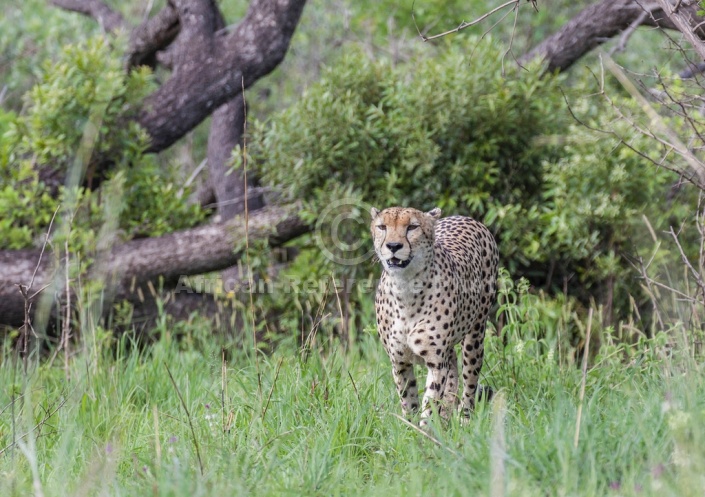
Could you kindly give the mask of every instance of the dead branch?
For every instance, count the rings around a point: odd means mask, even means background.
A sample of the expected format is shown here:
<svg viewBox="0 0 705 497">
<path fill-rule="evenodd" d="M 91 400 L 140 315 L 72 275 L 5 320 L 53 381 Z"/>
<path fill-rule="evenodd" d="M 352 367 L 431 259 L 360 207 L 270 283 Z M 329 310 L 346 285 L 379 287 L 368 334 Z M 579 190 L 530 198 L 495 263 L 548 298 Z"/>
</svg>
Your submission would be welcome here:
<svg viewBox="0 0 705 497">
<path fill-rule="evenodd" d="M 170 45 L 179 33 L 180 24 L 178 15 L 172 4 L 168 2 L 165 7 L 154 16 L 146 20 L 132 31 L 129 42 L 127 67 L 132 68 L 142 65 L 148 65 L 152 67 L 156 66 L 156 56 L 157 52 L 164 49 Z"/>
<path fill-rule="evenodd" d="M 693 299 L 697 299 L 698 293 L 705 298 L 705 281 L 703 281 L 702 275 L 694 268 L 684 251 L 681 245 L 678 237 L 672 227 L 670 227 L 669 232 L 677 247 L 682 261 L 684 265 L 689 271 L 693 277 L 698 289 Z"/>
<path fill-rule="evenodd" d="M 69 399 L 68 395 L 61 396 L 61 400 L 54 408 L 47 412 L 40 422 L 35 425 L 32 429 L 20 435 L 10 444 L 0 449 L 0 455 L 1 455 L 11 448 L 20 440 L 30 435 L 35 431 L 42 428 L 46 423 L 58 410 L 62 408 Z"/>
<path fill-rule="evenodd" d="M 679 169 L 675 171 L 693 183 L 701 190 L 705 190 L 705 166 L 681 140 L 677 135 L 664 121 L 663 117 L 659 115 L 649 102 L 638 90 L 624 72 L 609 56 L 605 56 L 604 61 L 606 66 L 639 105 L 649 119 L 650 125 L 654 127 L 655 131 L 642 127 L 625 115 L 617 105 L 602 91 L 604 96 L 615 111 L 619 114 L 621 119 L 629 123 L 632 128 L 663 145 L 683 158 L 691 168 L 691 174 Z M 660 166 L 674 170 L 662 162 Z"/>
<path fill-rule="evenodd" d="M 703 27 L 703 19 L 697 15 L 697 10 L 700 9 L 699 2 L 691 0 L 677 0 L 674 6 L 674 2 L 667 0 L 655 0 L 665 14 L 693 47 L 701 60 L 705 60 L 705 44 L 702 39 L 705 34 Z"/>
<path fill-rule="evenodd" d="M 478 24 L 494 14 L 508 7 L 513 7 L 509 11 L 518 9 L 521 0 L 510 0 L 491 10 L 472 21 L 464 21 L 455 28 L 436 35 L 426 36 L 420 30 L 416 21 L 413 5 L 411 15 L 420 38 L 425 42 L 440 38 L 460 31 L 471 26 Z M 535 9 L 537 4 L 533 1 L 532 1 Z"/>
<path fill-rule="evenodd" d="M 83 14 L 94 18 L 100 25 L 104 31 L 111 32 L 123 26 L 125 22 L 123 17 L 119 12 L 114 10 L 106 4 L 99 0 L 51 0 L 51 3 L 63 9 Z"/>
<path fill-rule="evenodd" d="M 174 70 L 170 78 L 151 95 L 146 98 L 136 120 L 147 132 L 152 139 L 148 152 L 158 152 L 168 147 L 201 122 L 218 108 L 242 93 L 242 80 L 245 89 L 270 72 L 282 61 L 307 0 L 252 0 L 246 16 L 237 26 L 218 28 L 219 11 L 216 3 L 209 0 L 173 0 L 155 17 L 147 21 L 133 32 L 129 66 L 152 62 L 158 50 L 163 50 L 161 60 L 173 65 Z M 56 0 L 55 5 L 101 19 L 108 19 L 98 0 Z M 110 30 L 123 23 L 105 21 L 106 29 Z"/>
<path fill-rule="evenodd" d="M 570 20 L 557 32 L 550 36 L 518 60 L 523 65 L 534 59 L 540 59 L 545 63 L 547 72 L 560 72 L 569 68 L 584 55 L 593 49 L 629 29 L 645 11 L 649 14 L 643 18 L 643 25 L 654 26 L 669 29 L 677 29 L 673 22 L 664 15 L 659 6 L 644 0 L 603 0 L 587 7 Z"/>
<path fill-rule="evenodd" d="M 646 11 L 644 11 L 624 30 L 620 37 L 618 41 L 608 52 L 609 55 L 612 56 L 616 53 L 624 51 L 629 40 L 638 27 L 642 25 L 646 19 L 647 15 L 648 15 Z"/>
<path fill-rule="evenodd" d="M 165 288 L 173 288 L 181 277 L 225 269 L 237 263 L 243 252 L 245 235 L 251 240 L 264 240 L 271 246 L 278 246 L 312 229 L 298 218 L 298 205 L 266 207 L 250 214 L 246 229 L 244 217 L 237 217 L 226 223 L 201 226 L 157 237 L 132 240 L 115 246 L 104 253 L 96 255 L 96 262 L 91 271 L 91 277 L 99 281 L 105 281 L 106 299 L 136 299 L 138 289 L 152 282 L 162 281 Z M 25 301 L 16 289 L 16 282 L 28 281 L 37 266 L 36 283 L 42 286 L 51 282 L 54 269 L 52 262 L 44 258 L 38 264 L 39 250 L 0 250 L 0 324 L 15 327 L 24 323 Z M 36 292 L 28 301 L 31 305 L 37 297 Z M 58 288 L 58 298 L 62 298 L 63 289 Z"/>
</svg>

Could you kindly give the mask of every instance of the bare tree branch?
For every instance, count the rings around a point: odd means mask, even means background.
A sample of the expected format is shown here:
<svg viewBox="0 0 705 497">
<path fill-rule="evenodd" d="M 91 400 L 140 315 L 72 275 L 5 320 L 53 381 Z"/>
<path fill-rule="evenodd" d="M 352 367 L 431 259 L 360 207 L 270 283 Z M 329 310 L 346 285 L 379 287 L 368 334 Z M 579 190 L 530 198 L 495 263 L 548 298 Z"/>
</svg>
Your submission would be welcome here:
<svg viewBox="0 0 705 497">
<path fill-rule="evenodd" d="M 704 34 L 703 27 L 702 18 L 697 16 L 697 9 L 699 9 L 699 2 L 692 0 L 679 0 L 675 3 L 668 0 L 655 0 L 659 5 L 665 14 L 681 32 L 693 47 L 699 56 L 701 60 L 705 60 L 705 44 L 702 40 Z"/>
<path fill-rule="evenodd" d="M 225 269 L 235 264 L 242 254 L 246 225 L 243 217 L 237 217 L 226 223 L 201 226 L 157 237 L 132 240 L 112 247 L 108 252 L 97 256 L 92 278 L 105 279 L 108 293 L 117 299 L 135 299 L 135 289 L 162 278 L 167 288 L 178 283 L 180 277 Z M 0 250 L 0 272 L 3 276 L 0 282 L 0 325 L 19 327 L 24 321 L 24 300 L 18 291 L 15 284 L 29 281 L 36 268 L 35 282 L 37 286 L 45 286 L 51 281 L 54 270 L 52 258 L 43 257 L 39 264 L 39 250 Z M 311 229 L 297 215 L 298 205 L 283 206 L 269 206 L 252 213 L 247 224 L 247 235 L 250 240 L 266 240 L 270 246 L 279 246 Z M 64 292 L 60 286 L 56 291 Z"/>
<path fill-rule="evenodd" d="M 508 7 L 512 7 L 511 11 L 518 9 L 521 0 L 509 0 L 503 4 L 489 11 L 472 21 L 464 21 L 455 28 L 432 36 L 427 36 L 423 34 L 416 23 L 416 20 L 413 5 L 411 15 L 420 38 L 425 42 L 446 36 L 460 31 L 471 26 L 478 24 L 494 14 Z M 536 7 L 535 1 L 532 1 L 535 9 Z"/>
<path fill-rule="evenodd" d="M 170 79 L 145 100 L 138 122 L 145 128 L 152 139 L 149 151 L 156 152 L 163 150 L 198 124 L 216 109 L 242 92 L 242 80 L 246 89 L 259 79 L 273 70 L 284 57 L 306 0 L 253 0 L 245 18 L 233 29 L 226 28 L 218 32 L 211 42 L 199 47 L 199 57 L 178 57 L 181 62 L 176 68 Z"/>
<path fill-rule="evenodd" d="M 705 164 L 684 144 L 680 138 L 665 122 L 662 116 L 658 114 L 651 104 L 638 90 L 621 69 L 606 55 L 605 65 L 637 103 L 648 118 L 649 125 L 653 130 L 642 127 L 622 113 L 618 106 L 614 105 L 608 96 L 604 94 L 612 106 L 619 114 L 621 119 L 629 123 L 631 127 L 666 147 L 682 157 L 691 169 L 691 174 L 684 170 L 676 171 L 683 177 L 694 183 L 701 190 L 705 189 Z M 667 167 L 663 163 L 661 167 Z"/>
<path fill-rule="evenodd" d="M 151 61 L 157 50 L 171 44 L 162 59 L 175 67 L 171 77 L 157 90 L 145 99 L 137 121 L 151 136 L 150 152 L 158 152 L 168 147 L 197 125 L 222 105 L 236 97 L 245 89 L 270 72 L 283 60 L 307 0 L 253 0 L 244 19 L 236 26 L 218 30 L 219 12 L 213 0 L 173 0 L 164 10 L 135 30 L 130 48 L 129 66 Z M 52 0 L 55 5 L 104 20 L 106 29 L 114 29 L 120 24 L 113 15 L 107 23 L 108 8 L 98 0 Z M 178 35 L 175 40 L 177 26 L 178 21 Z"/>
<path fill-rule="evenodd" d="M 167 3 L 165 7 L 154 16 L 148 19 L 133 30 L 130 37 L 128 52 L 128 68 L 135 67 L 141 65 L 147 65 L 154 67 L 156 63 L 156 53 L 165 48 L 175 39 L 179 32 L 180 27 L 178 14 L 171 4 Z"/>
<path fill-rule="evenodd" d="M 550 36 L 519 59 L 519 63 L 523 65 L 534 59 L 539 58 L 545 61 L 549 72 L 564 71 L 588 52 L 629 28 L 642 15 L 645 10 L 651 14 L 642 19 L 645 25 L 656 25 L 671 29 L 675 27 L 663 14 L 659 7 L 651 3 L 634 0 L 603 0 L 587 7 L 570 20 L 557 32 Z"/>
<path fill-rule="evenodd" d="M 63 9 L 80 13 L 94 18 L 106 32 L 111 32 L 123 26 L 125 23 L 123 16 L 118 12 L 114 10 L 106 4 L 99 0 L 51 0 L 51 3 Z"/>
<path fill-rule="evenodd" d="M 627 42 L 639 26 L 643 24 L 648 14 L 644 10 L 628 27 L 628 28 L 623 31 L 618 41 L 608 53 L 611 56 L 626 49 Z"/>
</svg>

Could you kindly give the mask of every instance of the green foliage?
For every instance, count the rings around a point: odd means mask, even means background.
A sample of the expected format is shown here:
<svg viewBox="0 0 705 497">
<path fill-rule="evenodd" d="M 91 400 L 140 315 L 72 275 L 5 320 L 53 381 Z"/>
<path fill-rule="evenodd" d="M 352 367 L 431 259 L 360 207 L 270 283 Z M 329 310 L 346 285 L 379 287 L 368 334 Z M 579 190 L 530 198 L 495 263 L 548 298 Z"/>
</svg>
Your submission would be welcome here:
<svg viewBox="0 0 705 497">
<path fill-rule="evenodd" d="M 501 436 L 497 431 L 497 405 L 480 402 L 467 424 L 454 415 L 448 422 L 434 420 L 427 437 L 398 419 L 400 408 L 385 353 L 377 337 L 364 334 L 346 354 L 333 336 L 321 332 L 310 356 L 290 344 L 268 356 L 253 352 L 252 342 L 236 343 L 214 333 L 210 324 L 196 319 L 175 323 L 164 316 L 153 331 L 158 341 L 140 345 L 129 333 L 118 337 L 100 326 L 64 361 L 31 364 L 27 375 L 6 347 L 0 366 L 0 448 L 0 492 L 4 495 L 41 493 L 45 496 L 107 493 L 125 495 L 354 495 L 489 495 L 502 489 L 509 496 L 557 495 L 604 496 L 619 488 L 620 495 L 700 495 L 705 469 L 705 383 L 701 356 L 675 338 L 688 330 L 678 330 L 616 349 L 604 335 L 589 365 L 581 398 L 582 375 L 574 360 L 581 350 L 541 336 L 541 329 L 551 329 L 554 337 L 566 335 L 565 329 L 548 315 L 573 313 L 556 302 L 533 300 L 524 283 L 503 276 L 501 295 L 504 328 L 488 335 L 483 381 L 506 400 Z M 579 409 L 582 403 L 578 445 L 573 445 Z M 501 473 L 504 487 L 491 477 Z"/>
<path fill-rule="evenodd" d="M 0 0 L 3 15 L 0 19 L 0 79 L 3 105 L 16 110 L 21 108 L 23 95 L 35 84 L 40 74 L 40 67 L 44 61 L 56 58 L 66 44 L 75 43 L 100 32 L 100 26 L 89 18 L 58 8 L 43 0 L 24 0 L 20 2 L 12 0 Z"/>
<path fill-rule="evenodd" d="M 304 215 L 314 219 L 333 201 L 346 197 L 354 207 L 345 215 L 356 223 L 353 233 L 347 232 L 349 240 L 367 236 L 368 214 L 361 201 L 381 207 L 394 204 L 412 205 L 426 210 L 438 204 L 448 212 L 482 215 L 490 210 L 513 204 L 522 205 L 538 195 L 543 159 L 552 156 L 555 147 L 535 145 L 536 137 L 557 132 L 566 119 L 558 112 L 562 102 L 555 89 L 556 81 L 533 73 L 518 73 L 504 78 L 501 69 L 501 54 L 486 43 L 475 48 L 470 56 L 457 46 L 438 58 L 420 58 L 412 65 L 393 66 L 384 62 L 373 62 L 359 52 L 348 53 L 338 64 L 326 70 L 321 82 L 311 87 L 298 103 L 266 123 L 258 125 L 249 144 L 249 151 L 265 182 L 281 186 L 287 196 L 305 200 Z M 371 266 L 340 266 L 319 255 L 316 264 L 320 271 L 364 279 L 369 276 Z M 312 264 L 294 262 L 289 274 L 303 278 L 310 273 Z M 313 240 L 303 240 L 300 246 L 316 250 Z"/>
<path fill-rule="evenodd" d="M 33 162 L 39 166 L 48 164 L 57 169 L 67 169 L 80 153 L 92 153 L 115 161 L 120 165 L 132 164 L 139 159 L 146 145 L 146 137 L 136 124 L 120 125 L 120 120 L 130 117 L 141 100 L 153 89 L 150 72 L 145 67 L 126 75 L 120 60 L 108 45 L 104 37 L 91 38 L 84 44 L 66 46 L 57 62 L 46 62 L 41 80 L 26 96 L 27 112 L 8 133 L 8 138 L 17 140 L 16 153 L 21 156 L 31 154 Z M 98 148 L 93 149 L 94 142 Z"/>
<path fill-rule="evenodd" d="M 630 309 L 630 294 L 641 303 L 641 289 L 629 276 L 632 269 L 627 259 L 648 232 L 642 220 L 645 215 L 657 230 L 667 229 L 672 220 L 687 217 L 691 200 L 688 189 L 674 202 L 663 202 L 675 175 L 654 166 L 644 156 L 657 160 L 662 151 L 623 121 L 616 120 L 612 109 L 604 100 L 586 99 L 571 110 L 594 129 L 576 122 L 568 111 L 564 96 L 557 90 L 561 80 L 542 75 L 536 68 L 503 70 L 503 54 L 488 42 L 473 41 L 471 52 L 459 42 L 437 57 L 417 57 L 413 62 L 394 66 L 384 61 L 373 61 L 356 50 L 345 54 L 338 63 L 325 70 L 321 82 L 308 88 L 303 97 L 289 109 L 254 127 L 248 150 L 265 183 L 279 186 L 288 198 L 305 200 L 304 216 L 316 221 L 328 207 L 343 198 L 352 206 L 345 214 L 353 222 L 340 232 L 350 240 L 367 239 L 368 214 L 362 206 L 409 205 L 426 210 L 439 205 L 446 214 L 461 214 L 483 219 L 497 235 L 503 263 L 513 274 L 525 274 L 534 284 L 568 291 L 586 301 L 592 296 L 624 317 Z M 335 264 L 319 254 L 317 270 L 366 277 L 371 267 Z M 311 256 L 299 267 L 295 261 L 289 273 L 303 277 L 312 270 Z M 312 241 L 321 235 L 320 228 L 315 237 L 298 243 L 303 250 L 322 250 Z M 638 112 L 629 98 L 615 98 L 613 104 Z M 589 91 L 582 83 L 569 94 L 578 96 Z"/>
<path fill-rule="evenodd" d="M 300 102 L 257 130 L 250 144 L 250 152 L 265 181 L 286 186 L 286 193 L 293 197 L 311 199 L 311 204 L 324 203 L 337 196 L 342 185 L 354 185 L 358 194 L 370 203 L 381 205 L 397 203 L 429 208 L 437 204 L 446 209 L 471 206 L 473 212 L 484 213 L 492 204 L 518 202 L 521 196 L 536 191 L 542 162 L 551 147 L 533 145 L 536 137 L 557 132 L 567 120 L 559 112 L 561 101 L 552 78 L 539 78 L 537 73 L 502 75 L 500 54 L 487 43 L 478 47 L 471 56 L 456 48 L 439 57 L 417 60 L 412 71 L 408 65 L 393 67 L 383 62 L 374 63 L 358 52 L 349 54 L 338 64 L 326 71 L 320 83 L 309 89 Z"/>
<path fill-rule="evenodd" d="M 198 205 L 187 200 L 192 190 L 183 186 L 177 169 L 160 166 L 154 159 L 142 158 L 143 163 L 139 168 L 133 167 L 123 170 L 125 183 L 123 201 L 125 206 L 120 219 L 120 226 L 129 237 L 159 236 L 172 231 L 193 226 L 202 221 L 207 214 Z"/>
<path fill-rule="evenodd" d="M 199 208 L 185 202 L 189 192 L 177 186 L 178 177 L 172 169 L 159 168 L 153 156 L 144 155 L 148 136 L 130 119 L 141 100 L 154 89 L 151 73 L 146 68 L 125 73 L 120 57 L 123 47 L 111 47 L 105 38 L 97 37 L 79 45 L 68 45 L 60 52 L 58 60 L 45 63 L 40 80 L 25 96 L 25 111 L 19 115 L 9 112 L 0 113 L 0 208 L 5 214 L 0 222 L 0 240 L 3 248 L 21 248 L 42 243 L 44 231 L 61 204 L 63 211 L 62 218 L 71 220 L 72 249 L 94 248 L 95 235 L 106 218 L 106 210 L 101 206 L 109 196 L 114 204 L 107 206 L 118 214 L 119 222 L 116 227 L 129 236 L 159 235 L 172 230 L 193 225 L 204 217 Z M 75 184 L 84 172 L 90 172 L 97 159 L 116 165 L 99 191 L 90 191 Z M 68 186 L 60 186 L 57 197 L 43 181 L 42 175 L 66 175 L 70 178 Z M 120 190 L 120 195 L 100 195 L 111 190 Z"/>
<path fill-rule="evenodd" d="M 578 124 L 569 126 L 559 160 L 545 161 L 542 172 L 544 182 L 542 195 L 538 202 L 527 209 L 517 209 L 512 206 L 503 206 L 487 214 L 486 222 L 501 225 L 500 236 L 502 242 L 504 258 L 516 258 L 523 263 L 551 261 L 563 266 L 580 261 L 592 260 L 592 265 L 579 268 L 584 281 L 598 281 L 615 273 L 615 251 L 622 250 L 639 238 L 638 231 L 644 231 L 641 215 L 646 216 L 661 229 L 672 215 L 685 215 L 681 204 L 671 204 L 665 210 L 663 206 L 668 187 L 676 178 L 667 170 L 654 167 L 632 148 L 648 150 L 650 142 L 636 133 L 625 123 L 609 124 L 610 115 L 601 116 L 593 124 L 598 130 L 616 126 L 630 139 L 630 146 L 626 146 L 618 136 L 603 136 Z"/>
</svg>

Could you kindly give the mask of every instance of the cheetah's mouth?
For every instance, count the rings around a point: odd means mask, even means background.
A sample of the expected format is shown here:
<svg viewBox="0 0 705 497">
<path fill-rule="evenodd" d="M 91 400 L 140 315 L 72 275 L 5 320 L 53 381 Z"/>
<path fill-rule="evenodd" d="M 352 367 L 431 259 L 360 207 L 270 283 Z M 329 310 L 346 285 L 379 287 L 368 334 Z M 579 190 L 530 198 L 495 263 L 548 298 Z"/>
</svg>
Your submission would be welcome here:
<svg viewBox="0 0 705 497">
<path fill-rule="evenodd" d="M 393 257 L 387 260 L 387 264 L 389 268 L 397 268 L 401 269 L 407 267 L 411 261 L 411 258 L 405 260 L 401 260 L 395 257 Z"/>
</svg>

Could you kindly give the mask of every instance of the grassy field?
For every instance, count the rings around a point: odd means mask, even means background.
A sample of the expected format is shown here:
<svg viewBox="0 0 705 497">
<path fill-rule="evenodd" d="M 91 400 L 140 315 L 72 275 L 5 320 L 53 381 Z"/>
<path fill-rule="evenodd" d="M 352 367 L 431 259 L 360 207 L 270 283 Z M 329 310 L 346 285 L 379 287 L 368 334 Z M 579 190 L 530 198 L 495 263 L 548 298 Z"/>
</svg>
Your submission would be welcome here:
<svg viewBox="0 0 705 497">
<path fill-rule="evenodd" d="M 386 356 L 371 330 L 359 333 L 355 345 L 344 351 L 337 341 L 321 331 L 308 355 L 295 345 L 283 343 L 272 354 L 253 354 L 251 344 L 227 342 L 196 323 L 176 329 L 165 320 L 155 331 L 158 341 L 137 347 L 128 334 L 116 339 L 101 329 L 86 334 L 66 364 L 61 354 L 25 371 L 6 348 L 0 373 L 0 495 L 168 495 L 193 497 L 203 495 L 495 495 L 616 495 L 701 496 L 705 487 L 705 381 L 702 358 L 695 356 L 685 333 L 677 327 L 652 339 L 635 338 L 631 346 L 624 346 L 593 324 L 592 350 L 581 398 L 581 357 L 563 337 L 571 318 L 564 307 L 564 316 L 534 313 L 538 297 L 508 295 L 503 306 L 505 321 L 501 334 L 490 328 L 483 382 L 499 391 L 492 403 L 481 402 L 469 422 L 435 420 L 426 434 L 402 420 Z"/>
</svg>

